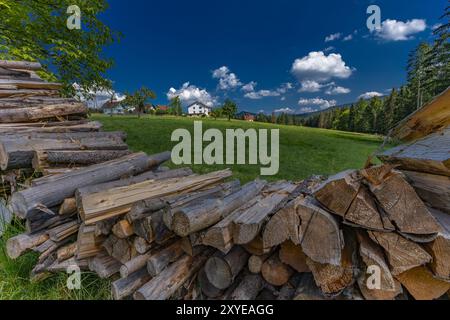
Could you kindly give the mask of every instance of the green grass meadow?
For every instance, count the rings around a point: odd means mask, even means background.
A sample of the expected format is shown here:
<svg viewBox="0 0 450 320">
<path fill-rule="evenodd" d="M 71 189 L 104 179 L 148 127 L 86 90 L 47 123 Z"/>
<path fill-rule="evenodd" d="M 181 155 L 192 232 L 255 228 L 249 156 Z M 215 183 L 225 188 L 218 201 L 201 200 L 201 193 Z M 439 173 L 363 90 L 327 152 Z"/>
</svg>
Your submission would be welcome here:
<svg viewBox="0 0 450 320">
<path fill-rule="evenodd" d="M 221 130 L 241 128 L 245 130 L 251 128 L 280 129 L 280 159 L 278 175 L 261 178 L 269 180 L 278 180 L 283 179 L 297 181 L 301 180 L 313 174 L 321 174 L 326 175 L 352 168 L 361 168 L 365 163 L 367 159 L 382 143 L 381 137 L 364 134 L 352 133 L 312 128 L 278 125 L 234 120 L 230 121 L 224 120 L 165 117 L 155 117 L 143 116 L 139 119 L 135 116 L 115 116 L 93 115 L 91 119 L 101 121 L 104 125 L 104 130 L 111 131 L 123 130 L 128 134 L 127 142 L 133 151 L 143 151 L 150 154 L 171 150 L 177 142 L 170 142 L 171 134 L 175 129 L 184 128 L 193 133 L 193 120 L 203 120 L 203 131 L 213 127 Z M 111 299 L 108 280 L 101 280 L 90 272 L 82 274 L 82 290 L 68 290 L 66 286 L 67 274 L 54 275 L 40 282 L 30 281 L 29 276 L 37 257 L 34 253 L 29 253 L 13 261 L 6 256 L 5 247 L 6 239 L 20 232 L 23 228 L 19 222 L 15 222 L 0 240 L 0 300 L 15 299 Z M 260 170 L 260 165 L 192 165 L 193 170 L 198 173 L 203 173 L 226 168 L 232 168 L 235 178 L 239 179 L 244 183 L 259 176 Z M 172 163 L 168 163 L 170 167 L 175 167 Z"/>
</svg>

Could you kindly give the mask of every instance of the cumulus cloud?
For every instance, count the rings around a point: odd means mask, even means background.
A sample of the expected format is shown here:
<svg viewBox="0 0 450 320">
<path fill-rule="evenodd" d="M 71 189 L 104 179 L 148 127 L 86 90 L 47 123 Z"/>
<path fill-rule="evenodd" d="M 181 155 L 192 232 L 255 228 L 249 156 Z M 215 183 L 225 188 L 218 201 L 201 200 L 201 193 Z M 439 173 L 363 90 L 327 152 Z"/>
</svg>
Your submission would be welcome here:
<svg viewBox="0 0 450 320">
<path fill-rule="evenodd" d="M 295 60 L 290 71 L 301 81 L 308 80 L 322 82 L 330 80 L 332 78 L 339 78 L 343 79 L 351 76 L 353 69 L 346 65 L 345 61 L 342 60 L 342 56 L 340 54 L 332 53 L 328 55 L 321 51 L 317 52 L 310 52 L 307 56 Z"/>
<path fill-rule="evenodd" d="M 236 74 L 231 72 L 227 66 L 223 66 L 213 71 L 213 78 L 218 79 L 219 79 L 219 88 L 223 90 L 228 90 L 233 89 L 242 85 L 242 84 L 236 75 Z"/>
<path fill-rule="evenodd" d="M 375 91 L 369 91 L 371 92 L 367 92 L 362 94 L 357 98 L 360 99 L 370 99 L 370 98 L 383 96 L 383 94 Z"/>
<path fill-rule="evenodd" d="M 261 90 L 255 91 L 256 82 L 254 87 L 253 85 L 252 87 L 253 91 L 248 91 L 244 96 L 244 97 L 255 100 L 264 98 L 265 97 L 276 97 L 286 93 L 293 88 L 293 87 L 292 83 L 287 82 L 289 83 L 284 83 L 280 85 L 281 86 L 274 90 Z M 247 88 L 250 89 L 250 86 Z"/>
<path fill-rule="evenodd" d="M 298 92 L 317 92 L 321 90 L 324 86 L 324 85 L 319 83 L 315 81 L 309 80 L 304 80 L 306 81 L 301 81 L 301 86 Z"/>
<path fill-rule="evenodd" d="M 97 109 L 102 107 L 104 103 L 111 100 L 112 97 L 116 101 L 122 101 L 125 99 L 125 95 L 112 89 L 98 89 L 94 90 L 94 89 L 89 90 L 89 96 L 91 97 L 87 98 L 82 94 L 80 86 L 76 82 L 73 86 L 77 92 L 76 94 L 81 101 L 85 102 L 88 107 L 93 109 Z"/>
<path fill-rule="evenodd" d="M 335 34 L 331 34 L 325 38 L 325 42 L 329 42 L 331 41 L 338 40 L 340 37 L 341 39 L 342 33 L 333 33 Z"/>
<path fill-rule="evenodd" d="M 342 41 L 349 41 L 353 39 L 353 35 L 352 34 L 348 34 L 350 35 L 345 36 Z"/>
<path fill-rule="evenodd" d="M 351 92 L 352 91 L 348 88 L 343 87 L 339 86 L 331 86 L 324 92 L 328 95 L 331 95 L 346 94 Z"/>
<path fill-rule="evenodd" d="M 315 111 L 317 110 L 312 109 L 314 108 L 308 107 L 303 107 L 299 109 L 300 113 L 310 113 Z"/>
<path fill-rule="evenodd" d="M 337 101 L 335 100 L 328 100 L 320 98 L 305 99 L 303 98 L 299 100 L 298 103 L 301 106 L 314 106 L 318 107 L 319 110 L 323 110 L 331 107 L 336 106 Z"/>
<path fill-rule="evenodd" d="M 242 85 L 242 90 L 245 92 L 251 92 L 255 91 L 255 88 L 257 84 L 255 81 L 250 81 L 252 82 L 248 83 L 243 86 Z"/>
<path fill-rule="evenodd" d="M 384 40 L 391 41 L 401 41 L 413 39 L 413 35 L 417 33 L 421 32 L 425 30 L 427 26 L 425 20 L 421 19 L 415 19 L 406 21 L 406 22 L 388 19 L 383 21 L 380 29 L 375 31 L 377 34 L 377 36 Z"/>
<path fill-rule="evenodd" d="M 180 89 L 170 88 L 166 95 L 169 100 L 177 96 L 178 96 L 183 104 L 187 105 L 192 103 L 196 101 L 199 101 L 203 103 L 208 106 L 213 107 L 216 102 L 216 100 L 207 90 L 199 88 L 193 85 L 192 86 L 189 82 L 185 82 Z"/>
<path fill-rule="evenodd" d="M 293 113 L 296 111 L 290 108 L 286 107 L 287 108 L 282 108 L 274 110 L 275 113 Z"/>
</svg>

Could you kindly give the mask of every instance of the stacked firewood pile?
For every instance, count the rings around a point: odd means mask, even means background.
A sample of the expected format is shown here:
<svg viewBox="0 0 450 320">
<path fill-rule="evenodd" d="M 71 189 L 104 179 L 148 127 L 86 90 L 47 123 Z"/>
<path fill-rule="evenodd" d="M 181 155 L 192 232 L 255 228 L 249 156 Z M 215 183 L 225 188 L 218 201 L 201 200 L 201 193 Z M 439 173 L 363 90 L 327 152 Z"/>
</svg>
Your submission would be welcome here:
<svg viewBox="0 0 450 320">
<path fill-rule="evenodd" d="M 2 186 L 0 192 L 7 195 L 15 189 L 17 181 L 22 181 L 36 171 L 46 175 L 50 175 L 70 171 L 81 167 L 114 159 L 130 153 L 125 142 L 125 134 L 121 132 L 99 132 L 101 124 L 97 122 L 87 120 L 87 107 L 82 103 L 74 99 L 61 97 L 59 93 L 62 84 L 45 82 L 36 73 L 42 68 L 39 63 L 16 61 L 8 61 L 0 60 L 0 166 Z"/>
</svg>

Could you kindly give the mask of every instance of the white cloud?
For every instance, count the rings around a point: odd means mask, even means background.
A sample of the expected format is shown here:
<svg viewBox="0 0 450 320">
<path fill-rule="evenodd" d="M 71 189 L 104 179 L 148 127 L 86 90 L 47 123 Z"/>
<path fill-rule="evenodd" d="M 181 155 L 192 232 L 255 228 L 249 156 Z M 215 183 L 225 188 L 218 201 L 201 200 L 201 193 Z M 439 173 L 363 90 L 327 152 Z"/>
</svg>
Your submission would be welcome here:
<svg viewBox="0 0 450 320">
<path fill-rule="evenodd" d="M 274 90 L 267 90 L 249 91 L 244 95 L 244 97 L 255 100 L 257 99 L 261 99 L 265 97 L 276 97 L 286 93 L 293 88 L 293 87 L 292 83 L 287 82 L 289 83 L 284 83 L 280 85 L 281 86 Z M 253 87 L 252 85 L 253 90 L 255 89 L 256 84 L 255 82 Z M 250 85 L 249 87 L 246 89 L 250 89 Z"/>
<path fill-rule="evenodd" d="M 317 52 L 310 52 L 307 56 L 295 60 L 290 71 L 301 80 L 310 80 L 318 82 L 327 81 L 332 78 L 347 78 L 351 76 L 353 69 L 346 65 L 345 61 L 342 60 L 342 56 L 339 54 L 333 53 L 326 55 L 321 51 Z"/>
<path fill-rule="evenodd" d="M 348 34 L 350 35 L 345 36 L 342 41 L 349 41 L 353 39 L 353 35 L 352 34 Z"/>
<path fill-rule="evenodd" d="M 192 103 L 196 101 L 199 101 L 211 107 L 217 102 L 215 98 L 208 92 L 204 89 L 201 89 L 193 85 L 186 81 L 180 89 L 170 88 L 166 95 L 169 100 L 179 95 L 179 97 L 183 104 L 187 105 Z"/>
<path fill-rule="evenodd" d="M 315 106 L 319 107 L 320 110 L 323 110 L 331 107 L 336 106 L 337 102 L 336 100 L 328 100 L 320 98 L 305 99 L 303 98 L 298 101 L 298 103 L 299 105 L 304 106 Z"/>
<path fill-rule="evenodd" d="M 342 33 L 333 33 L 335 34 L 331 34 L 325 38 L 325 42 L 328 42 L 333 41 L 339 39 L 342 35 Z"/>
<path fill-rule="evenodd" d="M 388 41 L 401 41 L 413 39 L 412 35 L 421 32 L 425 30 L 427 26 L 425 20 L 421 19 L 415 19 L 406 21 L 406 22 L 388 19 L 383 21 L 380 29 L 375 31 L 378 37 Z"/>
<path fill-rule="evenodd" d="M 245 84 L 246 85 L 242 86 L 242 90 L 246 92 L 251 92 L 255 91 L 255 88 L 257 84 L 255 81 L 250 81 L 252 82 Z"/>
<path fill-rule="evenodd" d="M 339 86 L 331 86 L 324 92 L 328 95 L 331 95 L 346 94 L 351 92 L 351 90 L 347 88 Z"/>
<path fill-rule="evenodd" d="M 324 52 L 327 52 L 335 50 L 335 47 L 334 46 L 330 46 L 326 48 L 322 51 Z"/>
<path fill-rule="evenodd" d="M 441 23 L 437 23 L 435 24 L 430 28 L 433 30 L 435 30 L 439 28 L 444 24 Z"/>
<path fill-rule="evenodd" d="M 301 86 L 298 92 L 317 92 L 321 90 L 321 89 L 324 85 L 319 83 L 315 81 L 309 80 L 304 80 L 306 81 L 301 81 Z"/>
<path fill-rule="evenodd" d="M 219 88 L 223 90 L 228 90 L 233 89 L 242 85 L 242 84 L 238 78 L 235 73 L 230 72 L 229 68 L 227 66 L 223 66 L 213 71 L 213 78 L 218 79 L 219 79 Z"/>
<path fill-rule="evenodd" d="M 317 111 L 313 109 L 314 108 L 308 107 L 303 107 L 299 109 L 300 113 L 309 113 Z"/>
<path fill-rule="evenodd" d="M 286 100 L 286 96 L 285 98 L 284 96 L 280 98 L 281 101 L 285 101 Z"/>
<path fill-rule="evenodd" d="M 296 111 L 290 108 L 286 107 L 287 108 L 282 108 L 274 110 L 275 113 L 293 113 Z"/>
<path fill-rule="evenodd" d="M 383 94 L 375 91 L 370 91 L 372 92 L 367 92 L 362 94 L 357 98 L 359 99 L 370 99 L 370 98 L 383 96 Z"/>
</svg>

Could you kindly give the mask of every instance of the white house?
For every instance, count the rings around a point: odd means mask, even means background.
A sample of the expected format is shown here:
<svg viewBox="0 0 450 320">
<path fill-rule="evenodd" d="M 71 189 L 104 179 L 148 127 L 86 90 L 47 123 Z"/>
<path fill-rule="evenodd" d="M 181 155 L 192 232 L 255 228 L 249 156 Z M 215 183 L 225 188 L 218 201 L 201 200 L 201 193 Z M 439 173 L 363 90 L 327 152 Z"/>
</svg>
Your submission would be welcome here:
<svg viewBox="0 0 450 320">
<path fill-rule="evenodd" d="M 202 103 L 197 101 L 188 106 L 188 115 L 193 116 L 204 115 L 208 116 L 211 112 L 212 108 Z"/>
</svg>

